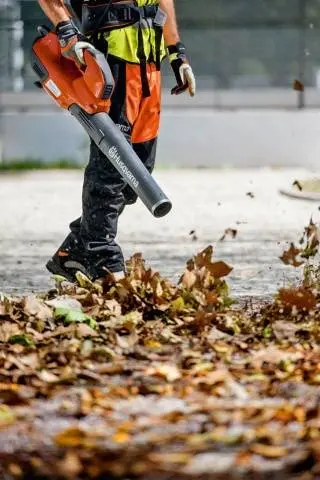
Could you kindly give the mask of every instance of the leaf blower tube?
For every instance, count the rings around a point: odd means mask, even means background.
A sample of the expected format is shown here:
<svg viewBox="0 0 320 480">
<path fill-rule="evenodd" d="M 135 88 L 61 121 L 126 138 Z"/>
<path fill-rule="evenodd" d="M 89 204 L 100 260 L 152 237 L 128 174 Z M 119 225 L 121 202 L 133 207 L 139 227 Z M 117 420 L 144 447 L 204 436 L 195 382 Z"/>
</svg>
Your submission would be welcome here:
<svg viewBox="0 0 320 480">
<path fill-rule="evenodd" d="M 91 138 L 140 198 L 155 217 L 161 217 L 166 215 L 171 209 L 171 203 L 136 154 L 119 129 L 107 114 L 103 112 L 89 115 L 77 105 L 73 104 L 69 109 L 72 114 L 84 128 Z"/>
<path fill-rule="evenodd" d="M 113 80 L 110 68 L 103 54 L 96 50 L 94 54 L 89 51 L 85 51 L 85 67 L 80 68 L 71 60 L 64 58 L 61 54 L 60 47 L 56 35 L 43 27 L 39 27 L 40 36 L 34 42 L 32 49 L 32 66 L 40 81 L 37 83 L 63 108 L 68 109 L 83 127 L 98 147 L 108 159 L 155 217 L 163 217 L 171 210 L 172 204 L 143 164 L 120 130 L 111 119 L 108 114 L 113 87 Z"/>
</svg>

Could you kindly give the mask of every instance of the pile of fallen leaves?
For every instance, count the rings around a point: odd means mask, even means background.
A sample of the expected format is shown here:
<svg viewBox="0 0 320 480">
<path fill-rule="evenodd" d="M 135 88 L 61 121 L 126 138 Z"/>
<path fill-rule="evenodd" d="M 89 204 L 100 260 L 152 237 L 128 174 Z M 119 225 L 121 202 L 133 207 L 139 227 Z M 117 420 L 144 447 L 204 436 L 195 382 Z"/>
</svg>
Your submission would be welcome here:
<svg viewBox="0 0 320 480">
<path fill-rule="evenodd" d="M 232 270 L 225 263 L 213 261 L 211 246 L 189 261 L 177 286 L 146 267 L 141 255 L 136 255 L 129 261 L 127 277 L 117 283 L 110 277 L 103 284 L 93 283 L 78 273 L 79 286 L 68 284 L 56 277 L 56 288 L 42 296 L 19 298 L 1 297 L 0 306 L 0 479 L 46 478 L 65 479 L 125 479 L 154 480 L 256 478 L 299 478 L 305 480 L 320 477 L 320 298 L 319 271 L 314 268 L 306 273 L 304 283 L 297 288 L 282 289 L 271 304 L 249 308 L 232 303 L 225 278 Z M 294 258 L 302 252 L 290 251 L 284 259 Z"/>
</svg>

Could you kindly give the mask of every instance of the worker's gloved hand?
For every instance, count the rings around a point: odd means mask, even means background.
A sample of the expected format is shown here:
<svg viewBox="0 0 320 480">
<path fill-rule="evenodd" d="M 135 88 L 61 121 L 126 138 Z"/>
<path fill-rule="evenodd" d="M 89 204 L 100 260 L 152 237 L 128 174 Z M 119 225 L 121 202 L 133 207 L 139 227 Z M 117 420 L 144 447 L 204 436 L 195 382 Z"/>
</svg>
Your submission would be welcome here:
<svg viewBox="0 0 320 480">
<path fill-rule="evenodd" d="M 187 59 L 185 52 L 185 47 L 180 41 L 174 45 L 168 46 L 169 60 L 177 81 L 177 85 L 171 90 L 171 94 L 177 95 L 184 92 L 184 91 L 189 90 L 189 94 L 193 97 L 196 92 L 196 82 L 194 74 L 192 69 Z"/>
<path fill-rule="evenodd" d="M 78 66 L 85 65 L 84 56 L 84 50 L 87 49 L 94 53 L 95 51 L 93 45 L 89 43 L 84 35 L 82 35 L 75 25 L 70 21 L 64 21 L 57 24 L 56 29 L 56 33 L 60 44 L 62 55 L 67 58 L 73 60 Z"/>
</svg>

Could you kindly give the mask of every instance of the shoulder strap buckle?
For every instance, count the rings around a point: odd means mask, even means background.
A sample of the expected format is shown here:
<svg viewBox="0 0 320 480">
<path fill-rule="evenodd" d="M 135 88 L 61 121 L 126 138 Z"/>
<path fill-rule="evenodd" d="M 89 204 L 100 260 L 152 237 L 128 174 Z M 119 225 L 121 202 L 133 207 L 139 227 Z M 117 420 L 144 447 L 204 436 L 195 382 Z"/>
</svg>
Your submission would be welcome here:
<svg viewBox="0 0 320 480">
<path fill-rule="evenodd" d="M 153 21 L 156 26 L 162 27 L 165 25 L 167 18 L 167 14 L 159 7 L 158 6 L 157 11 L 155 17 Z"/>
</svg>

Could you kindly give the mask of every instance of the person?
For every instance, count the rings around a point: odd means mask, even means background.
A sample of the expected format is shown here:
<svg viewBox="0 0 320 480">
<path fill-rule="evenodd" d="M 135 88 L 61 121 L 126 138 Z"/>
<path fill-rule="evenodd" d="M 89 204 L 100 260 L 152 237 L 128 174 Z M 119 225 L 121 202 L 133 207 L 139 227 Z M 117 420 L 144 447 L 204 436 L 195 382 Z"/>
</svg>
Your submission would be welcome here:
<svg viewBox="0 0 320 480">
<path fill-rule="evenodd" d="M 114 78 L 115 86 L 111 99 L 110 117 L 123 133 L 147 169 L 152 172 L 154 168 L 161 107 L 161 79 L 160 66 L 163 59 L 168 55 L 177 84 L 172 90 L 172 95 L 188 91 L 191 96 L 195 95 L 196 81 L 179 34 L 176 17 L 174 0 L 107 0 L 106 4 L 93 0 L 84 1 L 75 20 L 63 0 L 38 0 L 41 7 L 54 26 L 60 45 L 62 55 L 80 64 L 84 63 L 83 50 L 93 46 L 106 55 Z M 125 265 L 122 250 L 116 242 L 118 219 L 125 206 L 136 202 L 137 196 L 95 144 L 91 141 L 89 162 L 85 170 L 82 197 L 82 216 L 70 224 L 70 232 L 57 251 L 46 265 L 50 273 L 62 275 L 71 282 L 76 281 L 76 272 L 80 271 L 93 281 L 102 278 L 111 272 L 116 279 L 124 277 Z M 76 20 L 82 15 L 80 30 L 76 24 Z"/>
</svg>

